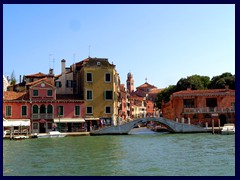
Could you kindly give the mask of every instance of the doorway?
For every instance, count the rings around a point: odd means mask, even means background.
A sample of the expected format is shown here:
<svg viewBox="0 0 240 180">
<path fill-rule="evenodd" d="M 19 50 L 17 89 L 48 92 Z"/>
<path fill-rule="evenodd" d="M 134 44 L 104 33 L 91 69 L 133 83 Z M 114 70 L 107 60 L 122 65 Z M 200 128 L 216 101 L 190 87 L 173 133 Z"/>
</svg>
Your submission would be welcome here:
<svg viewBox="0 0 240 180">
<path fill-rule="evenodd" d="M 220 121 L 220 126 L 225 126 L 223 125 L 227 123 L 227 119 L 225 115 L 223 114 L 222 113 L 219 117 Z"/>
</svg>

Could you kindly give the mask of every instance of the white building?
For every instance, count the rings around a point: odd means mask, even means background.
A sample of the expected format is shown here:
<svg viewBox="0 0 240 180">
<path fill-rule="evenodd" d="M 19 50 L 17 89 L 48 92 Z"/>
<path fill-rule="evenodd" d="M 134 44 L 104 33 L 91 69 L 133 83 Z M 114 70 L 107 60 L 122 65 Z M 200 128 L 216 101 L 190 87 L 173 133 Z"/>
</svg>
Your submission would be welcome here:
<svg viewBox="0 0 240 180">
<path fill-rule="evenodd" d="M 3 92 L 8 90 L 7 89 L 7 88 L 10 84 L 6 77 L 3 75 Z"/>
</svg>

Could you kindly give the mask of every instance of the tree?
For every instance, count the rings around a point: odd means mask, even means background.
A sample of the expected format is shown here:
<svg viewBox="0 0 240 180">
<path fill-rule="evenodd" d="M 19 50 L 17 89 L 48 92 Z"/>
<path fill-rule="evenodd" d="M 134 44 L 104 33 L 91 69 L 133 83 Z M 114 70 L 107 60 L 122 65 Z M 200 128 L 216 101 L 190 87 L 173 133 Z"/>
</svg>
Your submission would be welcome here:
<svg viewBox="0 0 240 180">
<path fill-rule="evenodd" d="M 190 88 L 194 90 L 204 89 L 208 89 L 207 88 L 210 83 L 210 78 L 207 76 L 194 75 L 190 76 L 186 78 L 182 78 L 178 81 L 176 85 L 177 87 L 177 91 L 186 90 L 188 88 Z"/>
<path fill-rule="evenodd" d="M 158 108 L 161 108 L 162 105 L 162 101 L 165 103 L 169 101 L 170 99 L 171 93 L 172 95 L 175 91 L 176 93 L 176 87 L 175 85 L 171 85 L 169 86 L 163 90 L 159 93 L 158 94 L 155 102 Z"/>
<path fill-rule="evenodd" d="M 223 73 L 224 74 L 218 76 L 214 76 L 211 80 L 210 84 L 208 86 L 209 89 L 223 89 L 227 86 L 229 86 L 230 89 L 235 89 L 235 75 L 230 74 L 232 73 L 227 72 Z"/>
<path fill-rule="evenodd" d="M 11 85 L 15 85 L 16 84 L 16 80 L 14 70 L 13 70 L 11 74 L 10 83 Z"/>
</svg>

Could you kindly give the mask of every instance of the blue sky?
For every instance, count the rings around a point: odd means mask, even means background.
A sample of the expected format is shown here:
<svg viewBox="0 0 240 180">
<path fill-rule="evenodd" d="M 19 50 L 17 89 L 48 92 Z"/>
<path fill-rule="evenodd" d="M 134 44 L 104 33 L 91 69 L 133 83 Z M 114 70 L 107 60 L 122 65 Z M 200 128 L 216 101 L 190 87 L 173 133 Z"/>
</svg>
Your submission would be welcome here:
<svg viewBox="0 0 240 180">
<path fill-rule="evenodd" d="M 126 84 L 127 72 L 133 73 L 135 83 L 135 87 L 144 83 L 146 77 L 148 82 L 160 88 L 164 88 L 170 85 L 176 84 L 179 79 L 196 74 L 212 77 L 227 72 L 235 74 L 235 5 L 226 4 L 218 5 L 214 4 L 198 5 L 177 4 L 179 5 L 157 4 L 149 5 L 145 4 L 139 5 L 135 4 L 131 5 L 89 5 L 77 4 L 71 5 L 29 4 L 3 4 L 3 75 L 10 76 L 13 70 L 18 80 L 20 75 L 33 74 L 39 72 L 48 73 L 49 67 L 54 68 L 54 74 L 60 74 L 61 65 L 60 61 L 66 58 L 66 65 L 69 66 L 73 63 L 80 61 L 88 57 L 90 48 L 90 57 L 108 58 L 109 61 L 114 63 L 121 79 L 121 83 Z"/>
</svg>

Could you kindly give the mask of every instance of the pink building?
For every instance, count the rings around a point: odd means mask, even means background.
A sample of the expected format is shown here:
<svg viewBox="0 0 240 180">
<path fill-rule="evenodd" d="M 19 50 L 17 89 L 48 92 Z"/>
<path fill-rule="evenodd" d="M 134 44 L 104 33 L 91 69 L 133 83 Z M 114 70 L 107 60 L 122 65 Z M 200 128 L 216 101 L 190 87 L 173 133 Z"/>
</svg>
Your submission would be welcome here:
<svg viewBox="0 0 240 180">
<path fill-rule="evenodd" d="M 26 83 L 25 87 L 26 91 L 20 92 L 10 91 L 4 92 L 3 112 L 3 116 L 6 120 L 14 122 L 19 121 L 30 121 L 31 123 L 29 130 L 32 133 L 45 133 L 57 128 L 62 132 L 66 132 L 81 131 L 83 130 L 85 120 L 83 119 L 84 115 L 84 104 L 83 100 L 80 100 L 72 95 L 56 95 L 56 89 L 54 85 L 54 81 L 53 77 L 45 77 L 38 80 L 31 82 Z M 19 130 L 19 126 L 14 128 Z"/>
</svg>

